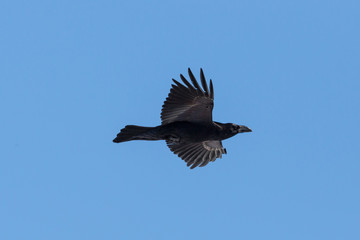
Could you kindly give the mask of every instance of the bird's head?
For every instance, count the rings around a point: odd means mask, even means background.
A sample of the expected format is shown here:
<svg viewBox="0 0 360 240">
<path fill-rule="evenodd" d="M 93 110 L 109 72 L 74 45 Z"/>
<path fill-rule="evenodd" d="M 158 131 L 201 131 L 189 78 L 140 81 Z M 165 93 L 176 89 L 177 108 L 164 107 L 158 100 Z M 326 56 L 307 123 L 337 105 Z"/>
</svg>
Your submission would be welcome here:
<svg viewBox="0 0 360 240">
<path fill-rule="evenodd" d="M 248 132 L 252 132 L 252 130 L 246 126 L 243 125 L 231 124 L 230 129 L 233 133 L 239 133 Z"/>
<path fill-rule="evenodd" d="M 239 125 L 232 123 L 221 124 L 217 123 L 218 124 L 222 127 L 222 132 L 223 136 L 225 139 L 233 136 L 239 133 L 248 132 L 252 132 L 252 130 L 246 126 L 242 125 Z"/>
</svg>

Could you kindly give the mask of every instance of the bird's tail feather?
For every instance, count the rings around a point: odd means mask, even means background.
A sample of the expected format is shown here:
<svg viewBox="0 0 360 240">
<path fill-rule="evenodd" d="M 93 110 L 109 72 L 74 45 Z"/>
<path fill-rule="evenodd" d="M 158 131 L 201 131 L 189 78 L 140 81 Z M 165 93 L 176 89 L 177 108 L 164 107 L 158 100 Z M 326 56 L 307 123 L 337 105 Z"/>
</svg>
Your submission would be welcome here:
<svg viewBox="0 0 360 240">
<path fill-rule="evenodd" d="M 121 132 L 117 134 L 117 137 L 112 141 L 116 143 L 117 143 L 134 140 L 160 140 L 160 138 L 156 136 L 156 131 L 154 131 L 155 127 L 145 127 L 133 125 L 128 125 L 126 126 L 121 131 Z"/>
</svg>

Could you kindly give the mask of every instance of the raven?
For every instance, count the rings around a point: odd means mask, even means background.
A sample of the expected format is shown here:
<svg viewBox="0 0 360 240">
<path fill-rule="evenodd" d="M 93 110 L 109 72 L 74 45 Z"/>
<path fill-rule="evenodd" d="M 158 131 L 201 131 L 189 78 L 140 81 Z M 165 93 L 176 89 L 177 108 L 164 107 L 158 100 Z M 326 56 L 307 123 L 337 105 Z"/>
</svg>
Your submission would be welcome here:
<svg viewBox="0 0 360 240">
<path fill-rule="evenodd" d="M 189 67 L 188 72 L 192 84 L 191 85 L 181 73 L 180 77 L 184 85 L 174 79 L 172 79 L 176 85 L 172 84 L 172 88 L 162 107 L 161 116 L 162 124 L 155 127 L 145 127 L 133 125 L 126 125 L 112 142 L 119 143 L 134 140 L 165 140 L 170 150 L 184 160 L 191 169 L 205 166 L 210 162 L 222 157 L 222 154 L 227 154 L 226 150 L 222 145 L 221 141 L 240 133 L 253 131 L 248 127 L 231 123 L 220 123 L 212 120 L 212 112 L 214 104 L 214 93 L 212 81 L 211 79 L 209 88 L 202 69 L 200 69 L 201 88 Z"/>
</svg>

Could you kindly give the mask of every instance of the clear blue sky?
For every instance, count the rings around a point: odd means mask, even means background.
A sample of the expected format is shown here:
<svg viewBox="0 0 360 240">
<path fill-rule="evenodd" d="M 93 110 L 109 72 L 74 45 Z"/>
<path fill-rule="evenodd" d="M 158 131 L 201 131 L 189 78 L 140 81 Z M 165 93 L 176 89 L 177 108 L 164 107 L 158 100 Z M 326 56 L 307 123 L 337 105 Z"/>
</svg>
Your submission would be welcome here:
<svg viewBox="0 0 360 240">
<path fill-rule="evenodd" d="M 1 134 L 0 201 L 0 240 L 30 239 L 43 240 L 84 239 L 250 239 L 300 239 L 360 239 L 360 127 L 360 1 L 131 1 L 15 1 L 0 2 L 0 79 Z M 202 66 L 206 76 L 214 81 L 215 97 L 214 120 L 248 125 L 254 133 L 242 134 L 223 142 L 229 154 L 205 167 L 191 170 L 161 142 L 133 142 L 114 144 L 112 140 L 121 128 L 128 124 L 151 126 L 160 125 L 160 111 L 171 85 L 171 78 L 179 79 L 179 73 L 185 74 L 189 66 L 197 77 Z"/>
</svg>

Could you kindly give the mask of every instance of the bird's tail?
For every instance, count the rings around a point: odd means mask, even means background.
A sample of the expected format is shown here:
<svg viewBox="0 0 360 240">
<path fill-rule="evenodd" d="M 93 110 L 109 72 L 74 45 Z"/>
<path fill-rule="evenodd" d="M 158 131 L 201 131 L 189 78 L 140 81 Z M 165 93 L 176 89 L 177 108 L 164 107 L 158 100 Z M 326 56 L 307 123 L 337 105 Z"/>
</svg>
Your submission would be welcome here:
<svg viewBox="0 0 360 240">
<path fill-rule="evenodd" d="M 145 127 L 133 125 L 127 125 L 117 135 L 117 137 L 112 141 L 116 143 L 117 143 L 134 140 L 160 140 L 160 138 L 156 136 L 157 134 L 156 127 Z"/>
</svg>

